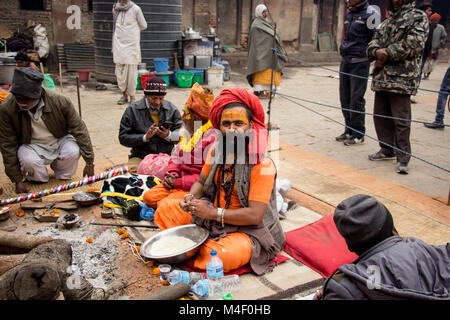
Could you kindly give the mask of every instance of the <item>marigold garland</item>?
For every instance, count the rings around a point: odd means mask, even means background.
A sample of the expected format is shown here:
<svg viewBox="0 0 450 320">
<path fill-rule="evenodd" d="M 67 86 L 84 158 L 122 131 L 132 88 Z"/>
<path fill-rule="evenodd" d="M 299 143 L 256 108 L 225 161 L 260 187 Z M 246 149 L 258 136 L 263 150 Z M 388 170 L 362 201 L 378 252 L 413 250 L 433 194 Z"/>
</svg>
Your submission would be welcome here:
<svg viewBox="0 0 450 320">
<path fill-rule="evenodd" d="M 194 149 L 195 145 L 199 142 L 205 132 L 213 126 L 209 120 L 208 122 L 204 124 L 201 128 L 197 129 L 189 141 L 184 141 L 186 140 L 184 136 L 182 137 L 181 138 L 179 143 L 180 149 L 184 152 L 190 152 Z"/>
</svg>

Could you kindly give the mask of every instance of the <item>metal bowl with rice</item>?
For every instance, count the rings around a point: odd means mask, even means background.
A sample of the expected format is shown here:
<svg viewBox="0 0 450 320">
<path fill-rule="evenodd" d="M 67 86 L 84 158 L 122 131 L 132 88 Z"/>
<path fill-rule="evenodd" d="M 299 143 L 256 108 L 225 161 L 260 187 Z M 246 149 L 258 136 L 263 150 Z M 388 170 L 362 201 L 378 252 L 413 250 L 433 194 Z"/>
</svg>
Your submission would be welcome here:
<svg viewBox="0 0 450 320">
<path fill-rule="evenodd" d="M 164 230 L 146 240 L 142 245 L 140 249 L 141 255 L 146 258 L 157 261 L 161 263 L 175 264 L 183 262 L 189 259 L 198 253 L 201 245 L 205 242 L 209 235 L 209 231 L 194 224 L 190 224 L 188 225 L 184 225 Z M 184 237 L 193 241 L 193 245 L 180 251 L 167 254 L 156 255 L 152 254 L 152 247 L 160 240 L 166 237 L 166 238 L 171 236 Z"/>
</svg>

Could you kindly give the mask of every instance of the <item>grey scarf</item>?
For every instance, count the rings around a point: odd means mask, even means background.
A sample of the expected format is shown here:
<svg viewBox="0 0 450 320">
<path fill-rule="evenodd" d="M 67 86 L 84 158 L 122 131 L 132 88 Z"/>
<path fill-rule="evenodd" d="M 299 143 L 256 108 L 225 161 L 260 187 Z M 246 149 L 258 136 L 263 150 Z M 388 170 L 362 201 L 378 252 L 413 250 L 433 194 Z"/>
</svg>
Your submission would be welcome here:
<svg viewBox="0 0 450 320">
<path fill-rule="evenodd" d="M 119 5 L 119 3 L 118 2 L 113 5 L 112 13 L 113 15 L 113 35 L 114 35 L 116 23 L 118 17 L 120 13 L 123 13 L 123 17 L 127 11 L 133 6 L 136 4 L 132 1 L 130 1 L 125 5 L 123 6 Z"/>
</svg>

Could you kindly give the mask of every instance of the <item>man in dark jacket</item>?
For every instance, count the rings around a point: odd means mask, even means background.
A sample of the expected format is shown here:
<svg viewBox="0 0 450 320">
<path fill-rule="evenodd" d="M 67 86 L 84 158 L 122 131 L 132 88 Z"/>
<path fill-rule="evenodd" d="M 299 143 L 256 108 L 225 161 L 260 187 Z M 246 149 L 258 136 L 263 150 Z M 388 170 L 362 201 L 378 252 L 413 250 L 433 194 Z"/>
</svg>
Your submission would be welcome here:
<svg viewBox="0 0 450 320">
<path fill-rule="evenodd" d="M 368 44 L 372 38 L 375 29 L 380 20 L 379 13 L 372 7 L 370 7 L 367 0 L 347 0 L 348 11 L 345 16 L 344 29 L 344 38 L 340 48 L 340 53 L 342 57 L 340 68 L 340 85 L 339 89 L 341 106 L 345 122 L 345 129 L 344 133 L 336 137 L 336 141 L 343 141 L 344 144 L 349 146 L 363 143 L 365 132 L 365 101 L 364 97 L 367 87 L 370 63 L 366 52 Z"/>
<path fill-rule="evenodd" d="M 385 206 L 372 197 L 367 195 L 359 194 L 344 200 L 337 206 L 333 218 L 339 232 L 344 238 L 350 251 L 354 252 L 359 256 L 354 262 L 342 266 L 326 280 L 322 290 L 316 294 L 316 299 L 333 300 L 347 299 L 356 300 L 406 300 L 450 300 L 450 271 L 448 267 L 450 263 L 450 243 L 438 246 L 430 245 L 416 238 L 411 237 L 405 238 L 400 238 L 394 226 L 391 214 Z"/>
<path fill-rule="evenodd" d="M 165 81 L 158 77 L 151 77 L 147 82 L 144 91 L 145 97 L 140 100 L 133 103 L 125 110 L 120 123 L 119 140 L 121 144 L 127 147 L 131 147 L 131 152 L 128 163 L 131 171 L 135 171 L 143 158 L 149 154 L 165 153 L 170 155 L 174 146 L 179 140 L 179 131 L 182 125 L 181 115 L 178 109 L 170 102 L 164 100 L 167 91 Z"/>
<path fill-rule="evenodd" d="M 6 173 L 12 182 L 16 184 L 16 193 L 24 193 L 30 190 L 23 180 L 46 183 L 49 179 L 49 174 L 46 166 L 50 165 L 54 172 L 57 179 L 65 180 L 70 179 L 77 169 L 80 153 L 86 163 L 82 175 L 94 176 L 94 154 L 89 134 L 86 126 L 79 116 L 69 99 L 49 89 L 42 88 L 43 74 L 36 70 L 28 67 L 16 67 L 14 74 L 10 94 L 0 106 L 0 146 Z"/>
<path fill-rule="evenodd" d="M 409 170 L 408 165 L 411 155 L 410 132 L 411 107 L 410 96 L 416 94 L 418 85 L 421 59 L 428 33 L 429 24 L 426 14 L 421 10 L 414 8 L 414 0 L 389 0 L 389 16 L 380 24 L 368 46 L 367 52 L 370 60 L 375 62 L 371 87 L 375 91 L 374 108 L 374 124 L 381 149 L 377 152 L 368 156 L 370 161 L 397 159 L 397 172 L 401 174 L 407 174 Z"/>
</svg>

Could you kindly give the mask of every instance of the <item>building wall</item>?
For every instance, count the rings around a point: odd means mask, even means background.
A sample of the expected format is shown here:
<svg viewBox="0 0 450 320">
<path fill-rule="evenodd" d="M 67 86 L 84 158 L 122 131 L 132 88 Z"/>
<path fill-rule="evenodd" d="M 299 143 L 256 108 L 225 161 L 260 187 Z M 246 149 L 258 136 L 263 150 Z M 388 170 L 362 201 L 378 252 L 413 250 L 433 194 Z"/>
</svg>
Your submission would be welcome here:
<svg viewBox="0 0 450 320">
<path fill-rule="evenodd" d="M 0 24 L 7 27 L 13 32 L 20 28 L 24 27 L 28 20 L 31 20 L 41 24 L 46 28 L 48 38 L 51 45 L 61 42 L 73 42 L 88 43 L 93 41 L 93 14 L 89 11 L 88 0 L 45 0 L 45 11 L 24 10 L 20 10 L 19 0 L 0 0 Z M 81 29 L 77 30 L 68 30 L 66 24 L 66 20 L 71 15 L 66 13 L 66 8 L 71 5 L 78 5 L 81 10 Z"/>
<path fill-rule="evenodd" d="M 232 46 L 241 49 L 246 49 L 249 31 L 254 15 L 255 9 L 258 4 L 264 3 L 268 6 L 272 20 L 277 26 L 277 32 L 285 45 L 288 52 L 298 51 L 302 47 L 310 47 L 313 51 L 317 46 L 317 37 L 319 30 L 326 29 L 334 36 L 335 50 L 342 37 L 342 26 L 345 7 L 344 1 L 326 0 L 273 0 L 269 1 L 253 0 L 183 0 L 183 31 L 190 27 L 201 33 L 209 33 L 210 28 L 215 28 L 217 34 L 221 40 L 222 45 Z M 320 3 L 327 10 L 323 12 L 335 15 L 333 19 L 319 19 Z"/>
<path fill-rule="evenodd" d="M 93 13 L 89 11 L 89 0 L 45 0 L 44 4 L 45 8 L 41 11 L 33 10 L 20 10 L 20 0 L 0 0 L 0 24 L 3 28 L 7 27 L 12 33 L 25 27 L 27 21 L 31 20 L 38 24 L 43 25 L 46 29 L 47 35 L 50 45 L 50 54 L 47 63 L 48 70 L 55 70 L 58 61 L 57 56 L 56 44 L 65 42 L 88 43 L 93 43 Z M 68 29 L 66 22 L 71 15 L 66 9 L 71 5 L 77 5 L 80 9 L 80 29 Z"/>
</svg>

